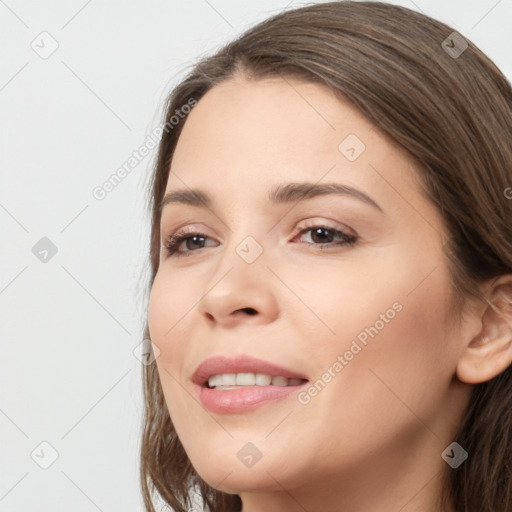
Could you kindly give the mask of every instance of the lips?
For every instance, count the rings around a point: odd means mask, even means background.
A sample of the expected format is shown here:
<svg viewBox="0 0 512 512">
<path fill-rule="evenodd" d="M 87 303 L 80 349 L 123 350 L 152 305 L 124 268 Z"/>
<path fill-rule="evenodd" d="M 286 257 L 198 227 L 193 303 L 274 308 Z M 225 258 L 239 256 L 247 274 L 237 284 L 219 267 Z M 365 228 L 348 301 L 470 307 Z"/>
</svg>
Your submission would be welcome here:
<svg viewBox="0 0 512 512">
<path fill-rule="evenodd" d="M 298 373 L 282 367 L 270 362 L 244 355 L 235 357 L 216 356 L 206 360 L 197 367 L 192 377 L 192 381 L 199 386 L 206 386 L 209 378 L 216 375 L 227 374 L 252 373 L 269 375 L 273 377 L 284 377 L 288 379 L 301 379 L 308 380 L 304 374 Z"/>
<path fill-rule="evenodd" d="M 275 403 L 298 393 L 309 381 L 304 374 L 293 371 L 270 362 L 244 355 L 235 357 L 216 356 L 206 360 L 198 366 L 192 377 L 198 397 L 205 408 L 216 414 L 239 414 L 248 412 L 269 403 Z M 224 385 L 212 387 L 208 387 L 208 379 L 217 376 L 232 376 L 237 375 L 250 374 L 263 375 L 267 378 L 272 377 L 270 384 L 266 385 L 260 381 L 259 385 L 229 386 Z"/>
</svg>

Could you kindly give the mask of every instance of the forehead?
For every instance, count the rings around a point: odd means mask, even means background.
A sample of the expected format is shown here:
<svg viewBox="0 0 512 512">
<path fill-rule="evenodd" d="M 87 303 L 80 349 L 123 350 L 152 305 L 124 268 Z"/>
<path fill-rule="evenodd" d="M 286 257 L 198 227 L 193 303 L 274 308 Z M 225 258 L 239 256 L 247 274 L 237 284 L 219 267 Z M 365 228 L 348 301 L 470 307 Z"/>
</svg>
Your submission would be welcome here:
<svg viewBox="0 0 512 512">
<path fill-rule="evenodd" d="M 396 194 L 404 193 L 410 200 L 421 194 L 412 160 L 404 151 L 349 103 L 343 102 L 324 86 L 292 79 L 268 78 L 256 81 L 236 78 L 217 85 L 205 94 L 187 118 L 174 154 L 166 192 L 186 186 L 210 190 L 214 193 L 235 193 L 243 188 L 250 193 L 267 196 L 272 185 L 289 181 L 335 181 L 365 189 L 396 203 Z"/>
</svg>

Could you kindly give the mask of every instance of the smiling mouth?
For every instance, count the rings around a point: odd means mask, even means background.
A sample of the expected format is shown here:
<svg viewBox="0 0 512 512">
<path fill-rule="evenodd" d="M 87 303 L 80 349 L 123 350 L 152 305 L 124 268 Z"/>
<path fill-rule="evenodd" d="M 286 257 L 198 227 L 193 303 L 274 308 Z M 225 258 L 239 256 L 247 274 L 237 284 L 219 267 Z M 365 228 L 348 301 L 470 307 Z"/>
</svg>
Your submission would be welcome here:
<svg viewBox="0 0 512 512">
<path fill-rule="evenodd" d="M 213 413 L 224 414 L 244 414 L 269 403 L 277 403 L 294 395 L 309 382 L 305 374 L 279 366 L 274 363 L 243 354 L 233 356 L 219 355 L 208 358 L 197 367 L 191 378 L 196 387 L 197 395 L 202 405 Z"/>
</svg>

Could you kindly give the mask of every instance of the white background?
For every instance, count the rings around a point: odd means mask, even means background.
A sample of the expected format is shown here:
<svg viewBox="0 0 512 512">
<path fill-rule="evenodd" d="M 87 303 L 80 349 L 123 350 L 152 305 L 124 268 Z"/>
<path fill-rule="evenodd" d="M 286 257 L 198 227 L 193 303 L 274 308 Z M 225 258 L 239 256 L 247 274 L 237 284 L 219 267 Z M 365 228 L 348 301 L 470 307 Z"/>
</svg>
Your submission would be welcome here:
<svg viewBox="0 0 512 512">
<path fill-rule="evenodd" d="M 144 208 L 144 189 L 153 162 L 154 150 L 102 201 L 93 198 L 92 189 L 101 185 L 124 163 L 160 122 L 165 95 L 198 57 L 208 53 L 262 19 L 285 8 L 300 7 L 304 2 L 284 0 L 242 1 L 228 0 L 106 1 L 94 0 L 42 1 L 0 0 L 0 350 L 0 512 L 143 511 L 138 479 L 138 454 L 141 407 L 141 365 L 132 352 L 142 340 L 145 274 L 150 226 Z M 512 0 L 405 0 L 395 2 L 442 20 L 479 45 L 511 79 L 512 75 Z M 58 42 L 58 50 L 44 60 L 30 46 L 44 30 Z M 42 237 L 50 238 L 58 252 L 44 264 L 31 251 Z M 46 440 L 59 455 L 47 470 L 37 465 L 51 462 L 52 448 L 39 444 Z"/>
</svg>

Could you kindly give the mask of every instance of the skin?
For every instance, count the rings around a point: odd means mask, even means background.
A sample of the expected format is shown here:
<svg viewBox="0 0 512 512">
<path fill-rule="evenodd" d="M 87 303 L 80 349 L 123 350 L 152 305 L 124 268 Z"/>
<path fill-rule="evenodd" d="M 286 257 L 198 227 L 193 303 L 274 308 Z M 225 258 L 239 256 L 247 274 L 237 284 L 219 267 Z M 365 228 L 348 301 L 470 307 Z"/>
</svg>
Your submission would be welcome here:
<svg viewBox="0 0 512 512">
<path fill-rule="evenodd" d="M 448 264 L 441 248 L 448 238 L 439 212 L 424 196 L 418 182 L 418 171 L 406 154 L 356 110 L 317 84 L 274 78 L 255 81 L 239 76 L 214 87 L 200 100 L 187 119 L 172 162 L 167 192 L 184 188 L 201 188 L 214 199 L 211 209 L 175 203 L 165 207 L 161 219 L 162 248 L 159 267 L 150 295 L 148 318 L 151 339 L 161 352 L 156 361 L 166 401 L 174 426 L 195 469 L 206 482 L 222 491 L 241 495 L 244 511 L 419 512 L 437 510 L 443 475 L 452 470 L 440 455 L 452 441 L 473 384 L 498 374 L 511 362 L 510 333 L 481 303 L 468 303 L 468 314 L 460 325 L 452 317 Z M 313 382 L 324 375 L 365 328 L 373 325 L 397 302 L 402 309 L 350 360 L 308 404 L 300 403 L 295 395 L 262 406 L 245 414 L 214 414 L 204 409 L 194 393 L 191 376 L 200 363 L 212 355 L 248 354 L 303 373 Z M 336 182 L 354 187 L 372 197 L 384 212 L 350 196 L 325 195 L 291 204 L 270 204 L 266 196 L 274 184 L 292 182 Z M 300 230 L 321 224 L 358 236 L 354 245 L 318 249 L 312 230 L 299 235 Z M 166 256 L 165 239 L 184 226 L 207 236 L 203 247 L 182 241 L 180 248 L 187 256 Z M 235 250 L 248 235 L 254 238 L 264 251 L 252 264 L 244 261 Z M 355 134 L 367 148 L 352 162 L 337 147 L 350 134 Z M 249 441 L 263 454 L 251 468 L 241 463 L 236 453 Z M 487 335 L 486 353 L 479 340 Z"/>
</svg>

